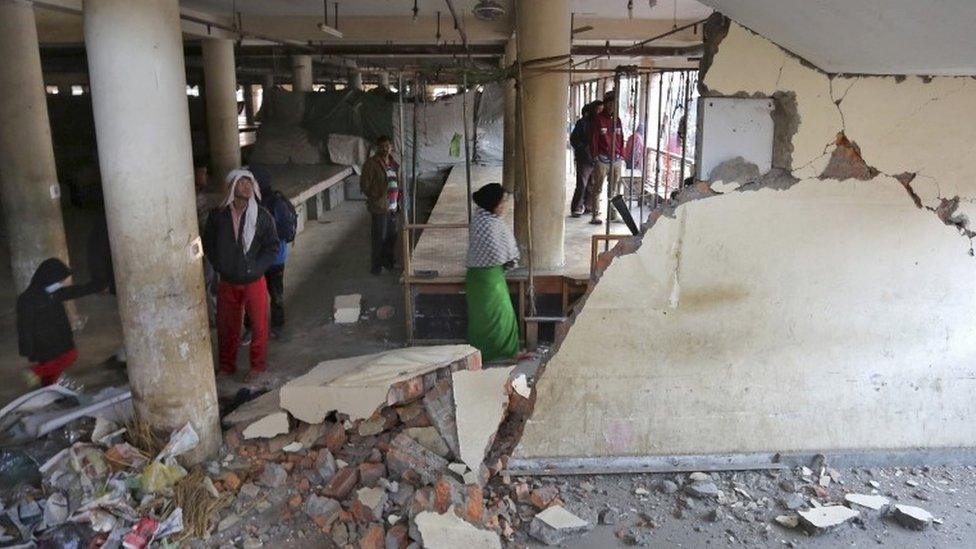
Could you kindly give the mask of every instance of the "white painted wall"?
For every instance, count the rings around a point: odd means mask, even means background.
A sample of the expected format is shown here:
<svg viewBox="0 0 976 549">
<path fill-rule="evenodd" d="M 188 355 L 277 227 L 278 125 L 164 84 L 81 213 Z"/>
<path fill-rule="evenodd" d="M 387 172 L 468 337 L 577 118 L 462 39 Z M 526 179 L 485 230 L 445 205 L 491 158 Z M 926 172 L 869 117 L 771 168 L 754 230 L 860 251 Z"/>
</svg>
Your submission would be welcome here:
<svg viewBox="0 0 976 549">
<path fill-rule="evenodd" d="M 702 121 L 700 161 L 698 178 L 709 180 L 712 169 L 729 160 L 740 157 L 756 165 L 761 173 L 766 173 L 772 166 L 772 160 L 774 127 L 771 115 L 774 107 L 772 99 L 766 98 L 710 97 L 700 99 Z"/>
<path fill-rule="evenodd" d="M 976 288 L 970 242 L 928 210 L 916 208 L 908 193 L 890 174 L 919 173 L 912 185 L 929 207 L 957 195 L 969 205 L 976 194 L 976 132 L 971 122 L 976 100 L 976 81 L 968 78 L 906 79 L 874 77 L 833 78 L 803 65 L 770 42 L 733 24 L 704 80 L 717 94 L 795 92 L 800 116 L 799 130 L 793 138 L 793 173 L 803 181 L 787 190 L 737 191 L 684 204 L 673 219 L 659 219 L 635 254 L 617 258 L 599 281 L 537 387 L 537 404 L 514 456 L 528 458 L 887 449 L 975 446 L 976 380 Z M 885 174 L 866 181 L 818 180 L 840 130 L 860 146 L 865 161 Z"/>
</svg>

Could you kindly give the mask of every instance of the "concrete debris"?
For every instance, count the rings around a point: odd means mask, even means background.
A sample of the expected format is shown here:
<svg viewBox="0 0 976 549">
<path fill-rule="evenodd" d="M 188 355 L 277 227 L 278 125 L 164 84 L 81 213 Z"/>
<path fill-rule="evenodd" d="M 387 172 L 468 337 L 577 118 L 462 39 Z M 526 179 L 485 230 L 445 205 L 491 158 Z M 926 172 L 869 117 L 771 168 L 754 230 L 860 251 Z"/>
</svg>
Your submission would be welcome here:
<svg viewBox="0 0 976 549">
<path fill-rule="evenodd" d="M 447 458 L 451 455 L 451 451 L 447 444 L 436 428 L 432 427 L 410 428 L 404 430 L 405 433 L 429 450 L 443 458 Z M 466 466 L 462 464 L 464 469 L 457 474 L 463 475 L 466 470 Z"/>
<path fill-rule="evenodd" d="M 802 508 L 807 506 L 807 501 L 801 494 L 793 493 L 782 499 L 781 502 L 784 508 L 788 510 L 794 511 Z"/>
<path fill-rule="evenodd" d="M 356 493 L 356 499 L 372 513 L 373 518 L 378 519 L 382 518 L 383 509 L 387 499 L 387 495 L 385 490 L 381 488 L 361 488 Z"/>
<path fill-rule="evenodd" d="M 322 362 L 306 374 L 286 383 L 280 390 L 281 407 L 303 422 L 310 423 L 321 423 L 329 413 L 335 412 L 346 415 L 353 421 L 371 417 L 376 410 L 384 404 L 389 406 L 408 403 L 421 397 L 434 386 L 439 379 L 438 375 L 427 375 L 437 371 L 478 370 L 481 366 L 480 353 L 466 344 L 398 349 L 376 354 Z M 335 372 L 345 372 L 337 377 Z"/>
<path fill-rule="evenodd" d="M 933 521 L 933 515 L 924 509 L 915 506 L 896 504 L 893 511 L 893 515 L 896 521 L 905 528 L 916 530 L 923 530 L 929 526 Z"/>
<path fill-rule="evenodd" d="M 819 507 L 804 511 L 799 511 L 800 521 L 804 528 L 812 535 L 817 535 L 822 534 L 840 525 L 850 521 L 859 516 L 859 512 L 842 505 L 831 505 L 829 506 Z"/>
<path fill-rule="evenodd" d="M 321 527 L 325 528 L 331 525 L 339 517 L 342 510 L 340 503 L 334 499 L 313 494 L 306 502 L 304 509 L 306 514 Z"/>
<path fill-rule="evenodd" d="M 270 462 L 265 465 L 265 467 L 258 480 L 258 484 L 270 488 L 277 488 L 283 486 L 287 480 L 288 474 L 282 465 L 274 462 Z"/>
<path fill-rule="evenodd" d="M 710 476 L 704 473 L 700 472 L 694 472 L 689 475 L 689 480 L 693 482 L 702 482 L 710 480 Z"/>
<path fill-rule="evenodd" d="M 258 438 L 271 438 L 289 432 L 289 426 L 288 413 L 281 411 L 277 411 L 250 423 L 243 431 L 242 436 L 247 440 Z"/>
<path fill-rule="evenodd" d="M 288 444 L 282 447 L 282 451 L 290 453 L 295 453 L 301 451 L 304 447 L 302 443 L 296 441 Z"/>
<path fill-rule="evenodd" d="M 351 294 L 349 295 L 340 295 L 335 297 L 334 306 L 334 318 L 336 324 L 350 324 L 358 322 L 362 311 L 362 307 L 361 303 L 362 297 L 360 294 Z"/>
<path fill-rule="evenodd" d="M 452 505 L 445 513 L 440 514 L 428 511 L 421 512 L 416 516 L 415 521 L 423 546 L 428 549 L 501 549 L 502 545 L 498 535 L 492 532 L 480 529 L 458 517 Z"/>
<path fill-rule="evenodd" d="M 721 492 L 714 482 L 706 481 L 700 481 L 698 482 L 694 482 L 685 486 L 684 491 L 692 496 L 700 499 L 713 498 L 718 498 Z"/>
<path fill-rule="evenodd" d="M 800 521 L 800 517 L 798 515 L 794 515 L 779 515 L 775 517 L 775 521 L 782 526 L 786 528 L 793 529 L 799 525 Z"/>
<path fill-rule="evenodd" d="M 883 511 L 888 507 L 890 500 L 884 496 L 849 493 L 844 496 L 845 502 L 856 506 L 874 511 Z"/>
<path fill-rule="evenodd" d="M 465 463 L 471 471 L 480 471 L 482 463 L 507 409 L 508 397 L 507 383 L 514 366 L 506 368 L 494 368 L 481 371 L 456 371 L 452 374 L 456 421 L 461 461 Z"/>
<path fill-rule="evenodd" d="M 526 374 L 519 374 L 512 379 L 512 388 L 517 394 L 527 399 L 531 396 L 531 389 L 528 384 L 528 380 Z"/>
<path fill-rule="evenodd" d="M 534 517 L 529 527 L 529 535 L 547 545 L 558 545 L 568 538 L 584 533 L 591 528 L 589 523 L 573 514 L 560 505 L 554 505 Z"/>
</svg>

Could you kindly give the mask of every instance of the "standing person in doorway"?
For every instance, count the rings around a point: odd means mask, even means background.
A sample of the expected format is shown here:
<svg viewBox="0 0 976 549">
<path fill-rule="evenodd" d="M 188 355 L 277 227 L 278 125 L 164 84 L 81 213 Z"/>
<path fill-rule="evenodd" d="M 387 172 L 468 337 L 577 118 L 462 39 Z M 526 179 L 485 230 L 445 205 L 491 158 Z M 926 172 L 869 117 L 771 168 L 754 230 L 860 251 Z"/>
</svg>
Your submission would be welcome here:
<svg viewBox="0 0 976 549">
<path fill-rule="evenodd" d="M 581 116 L 577 121 L 570 135 L 570 143 L 574 153 L 574 157 L 576 176 L 576 184 L 571 203 L 571 216 L 577 218 L 586 213 L 589 203 L 588 191 L 590 184 L 590 180 L 594 170 L 594 159 L 590 153 L 590 127 L 595 116 L 603 110 L 603 102 L 598 100 L 585 105 L 581 111 Z"/>
<path fill-rule="evenodd" d="M 590 128 L 590 153 L 596 161 L 589 194 L 592 217 L 590 223 L 597 225 L 602 224 L 601 213 L 605 191 L 604 182 L 609 185 L 611 195 L 619 194 L 620 177 L 624 166 L 624 145 L 622 123 L 616 112 L 616 99 L 613 91 L 605 93 L 603 112 L 595 116 Z M 611 219 L 616 219 L 616 214 L 612 210 L 611 205 L 607 203 Z"/>
<path fill-rule="evenodd" d="M 65 282 L 73 273 L 59 258 L 48 258 L 40 264 L 32 277 L 29 286 L 18 296 L 16 304 L 16 319 L 19 355 L 26 357 L 32 364 L 31 371 L 27 373 L 29 385 L 42 384 L 46 386 L 57 382 L 63 372 L 77 360 L 78 352 L 74 343 L 71 325 L 64 305 L 65 301 L 76 299 L 98 291 L 99 281 L 83 285 L 64 286 Z"/>
<path fill-rule="evenodd" d="M 297 229 L 297 212 L 289 200 L 281 192 L 274 190 L 271 183 L 272 178 L 269 170 L 263 166 L 255 165 L 249 168 L 256 178 L 258 183 L 261 197 L 261 204 L 272 216 L 279 241 L 279 249 L 278 254 L 273 264 L 267 271 L 265 275 L 270 301 L 270 336 L 273 340 L 278 338 L 285 322 L 284 299 L 284 277 L 285 265 L 288 257 L 289 245 L 295 240 Z"/>
<path fill-rule="evenodd" d="M 246 310 L 251 323 L 252 341 L 250 348 L 251 369 L 244 381 L 251 382 L 266 369 L 268 330 L 268 291 L 264 276 L 277 259 L 280 245 L 272 216 L 256 202 L 261 196 L 255 182 L 255 177 L 249 170 L 237 169 L 231 171 L 226 177 L 227 193 L 221 205 L 210 212 L 205 226 L 203 242 L 206 255 L 219 277 L 217 292 L 217 323 L 219 354 L 219 374 L 230 375 L 236 371 L 237 353 L 241 335 L 243 315 Z"/>
<path fill-rule="evenodd" d="M 519 258 L 518 248 L 511 230 L 505 222 L 506 196 L 502 186 L 494 182 L 482 187 L 472 195 L 475 205 L 469 230 L 469 246 L 467 255 L 466 295 L 468 323 L 467 331 L 469 344 L 479 349 L 485 362 L 515 357 L 519 349 L 518 323 L 504 274 L 505 270 L 514 266 Z"/>
<path fill-rule="evenodd" d="M 386 136 L 380 136 L 376 142 L 376 153 L 366 161 L 361 169 L 360 184 L 361 190 L 366 197 L 366 205 L 371 217 L 371 274 L 380 276 L 383 268 L 395 270 L 396 216 L 399 206 L 399 164 L 394 160 L 392 141 Z"/>
</svg>

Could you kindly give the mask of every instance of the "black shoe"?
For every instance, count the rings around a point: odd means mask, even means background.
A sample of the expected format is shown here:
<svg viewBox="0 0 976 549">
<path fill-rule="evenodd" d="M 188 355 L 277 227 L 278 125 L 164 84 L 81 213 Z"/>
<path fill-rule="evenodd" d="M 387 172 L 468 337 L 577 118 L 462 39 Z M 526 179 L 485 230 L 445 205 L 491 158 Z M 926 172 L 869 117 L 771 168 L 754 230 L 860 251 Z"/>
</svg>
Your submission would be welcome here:
<svg viewBox="0 0 976 549">
<path fill-rule="evenodd" d="M 592 218 L 590 222 L 589 223 L 593 225 L 602 225 L 603 223 L 603 221 L 601 219 L 597 218 Z"/>
<path fill-rule="evenodd" d="M 252 335 L 251 330 L 245 330 L 241 339 L 240 346 L 247 346 L 251 344 L 252 340 Z"/>
<path fill-rule="evenodd" d="M 578 218 L 581 217 L 582 214 L 583 213 L 574 211 L 575 212 L 572 212 L 570 217 L 574 218 Z"/>
</svg>

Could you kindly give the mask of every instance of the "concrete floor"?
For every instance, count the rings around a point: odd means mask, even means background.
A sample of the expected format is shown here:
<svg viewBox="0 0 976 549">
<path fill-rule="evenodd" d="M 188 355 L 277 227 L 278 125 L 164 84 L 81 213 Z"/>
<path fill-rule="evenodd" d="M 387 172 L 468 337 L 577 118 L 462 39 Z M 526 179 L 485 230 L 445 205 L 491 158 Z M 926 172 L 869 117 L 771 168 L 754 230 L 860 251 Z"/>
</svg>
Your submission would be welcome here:
<svg viewBox="0 0 976 549">
<path fill-rule="evenodd" d="M 281 339 L 270 343 L 268 374 L 258 381 L 259 385 L 274 386 L 283 380 L 303 373 L 320 361 L 373 352 L 397 346 L 403 340 L 402 291 L 396 276 L 391 273 L 376 277 L 368 275 L 369 231 L 368 217 L 362 202 L 346 202 L 324 216 L 321 221 L 310 221 L 295 242 L 286 271 L 286 326 Z M 124 369 L 106 367 L 104 363 L 121 346 L 121 334 L 115 296 L 101 294 L 78 300 L 78 310 L 89 318 L 86 327 L 75 335 L 80 360 L 68 371 L 68 375 L 90 388 L 127 383 Z M 16 296 L 8 289 L 0 294 L 0 373 L 6 381 L 0 388 L 0 403 L 6 403 L 28 389 L 20 374 L 27 366 L 27 361 L 17 355 L 14 308 Z M 333 296 L 348 293 L 361 293 L 366 309 L 392 304 L 399 314 L 389 321 L 369 320 L 348 327 L 331 323 Z M 84 264 L 84 245 L 94 212 L 70 208 L 65 211 L 65 221 L 69 237 L 69 249 L 80 280 L 87 281 L 87 268 Z M 222 379 L 218 387 L 221 397 L 233 394 L 243 386 L 240 382 L 248 368 L 247 349 L 242 347 L 239 356 L 239 374 L 233 379 Z M 9 267 L 5 264 L 0 280 L 4 288 L 11 288 Z"/>
</svg>

